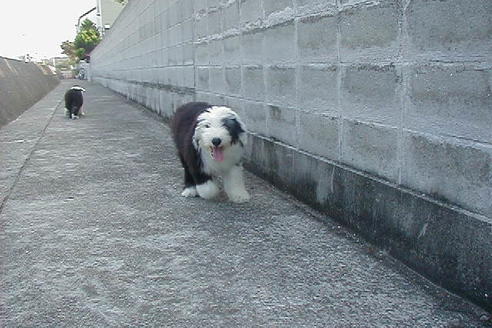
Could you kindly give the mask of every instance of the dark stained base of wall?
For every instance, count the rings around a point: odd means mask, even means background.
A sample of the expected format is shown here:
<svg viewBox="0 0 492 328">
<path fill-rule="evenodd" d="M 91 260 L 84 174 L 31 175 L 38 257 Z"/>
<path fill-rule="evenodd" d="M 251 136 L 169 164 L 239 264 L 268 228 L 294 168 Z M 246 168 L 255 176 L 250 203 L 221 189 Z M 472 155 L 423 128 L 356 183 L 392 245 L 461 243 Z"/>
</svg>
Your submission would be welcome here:
<svg viewBox="0 0 492 328">
<path fill-rule="evenodd" d="M 354 230 L 373 243 L 387 250 L 390 254 L 438 284 L 471 300 L 489 311 L 492 310 L 492 223 L 487 219 L 437 201 L 365 174 L 311 155 L 263 137 L 254 135 L 249 138 L 246 168 L 320 211 Z"/>
<path fill-rule="evenodd" d="M 250 134 L 246 154 L 245 167 L 249 170 L 323 213 L 355 231 L 369 241 L 386 250 L 393 256 L 434 282 L 472 301 L 487 310 L 492 312 L 492 223 L 489 219 L 436 200 L 424 194 L 419 194 L 368 174 L 295 149 L 280 142 L 255 134 Z M 96 81 L 168 119 L 179 105 L 197 98 L 194 90 L 174 90 L 167 87 L 99 77 Z"/>
<path fill-rule="evenodd" d="M 51 73 L 47 67 L 43 67 L 32 63 L 26 63 L 17 60 L 0 57 L 0 127 L 14 120 L 26 110 L 42 98 L 57 86 L 59 82 L 58 78 Z"/>
</svg>

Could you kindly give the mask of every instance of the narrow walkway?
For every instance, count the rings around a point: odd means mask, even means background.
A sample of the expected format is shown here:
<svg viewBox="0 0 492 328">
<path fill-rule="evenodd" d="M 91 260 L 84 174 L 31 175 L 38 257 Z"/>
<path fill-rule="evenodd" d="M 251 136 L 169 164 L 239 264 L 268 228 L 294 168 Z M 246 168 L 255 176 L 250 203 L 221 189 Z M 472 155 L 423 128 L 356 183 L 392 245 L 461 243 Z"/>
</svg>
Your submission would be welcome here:
<svg viewBox="0 0 492 328">
<path fill-rule="evenodd" d="M 0 327 L 413 327 L 487 327 L 480 319 L 483 311 L 429 283 L 400 264 L 354 236 L 330 220 L 323 221 L 321 217 L 253 175 L 247 174 L 247 186 L 253 197 L 251 203 L 238 205 L 222 200 L 214 202 L 180 197 L 182 175 L 167 126 L 145 110 L 99 85 L 84 83 L 87 90 L 85 107 L 89 116 L 71 121 L 64 118 L 62 96 L 71 83 L 67 80 L 18 119 L 0 130 Z"/>
</svg>

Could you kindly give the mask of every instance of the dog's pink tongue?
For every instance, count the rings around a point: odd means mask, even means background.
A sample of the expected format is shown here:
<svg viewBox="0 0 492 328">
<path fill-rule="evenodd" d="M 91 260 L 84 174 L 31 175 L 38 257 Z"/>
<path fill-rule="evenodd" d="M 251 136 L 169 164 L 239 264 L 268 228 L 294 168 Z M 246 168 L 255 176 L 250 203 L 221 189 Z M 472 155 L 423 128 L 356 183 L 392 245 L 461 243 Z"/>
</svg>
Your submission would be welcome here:
<svg viewBox="0 0 492 328">
<path fill-rule="evenodd" d="M 220 147 L 213 147 L 213 156 L 216 161 L 222 162 L 224 160 L 224 156 L 223 149 Z"/>
</svg>

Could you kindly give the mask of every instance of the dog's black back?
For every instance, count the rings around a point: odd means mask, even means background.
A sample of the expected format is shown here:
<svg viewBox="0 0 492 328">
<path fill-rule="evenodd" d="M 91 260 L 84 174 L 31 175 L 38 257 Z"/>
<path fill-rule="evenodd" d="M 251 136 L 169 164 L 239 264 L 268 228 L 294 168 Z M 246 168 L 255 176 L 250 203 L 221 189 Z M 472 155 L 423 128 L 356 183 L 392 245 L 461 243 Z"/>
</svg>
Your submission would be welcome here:
<svg viewBox="0 0 492 328">
<path fill-rule="evenodd" d="M 202 183 L 211 178 L 203 174 L 200 169 L 202 165 L 201 159 L 193 145 L 193 137 L 198 116 L 212 106 L 205 102 L 190 102 L 178 108 L 171 123 L 171 130 L 178 152 L 179 157 L 185 169 L 185 185 L 188 186 L 197 183 Z"/>
<path fill-rule="evenodd" d="M 68 114 L 70 119 L 75 115 L 79 115 L 79 112 L 83 104 L 83 95 L 81 90 L 72 88 L 68 90 L 65 94 L 65 107 L 68 111 Z"/>
<path fill-rule="evenodd" d="M 174 116 L 171 124 L 171 128 L 175 143 L 178 149 L 182 149 L 191 145 L 195 127 L 192 123 L 196 123 L 197 117 L 207 109 L 211 108 L 211 105 L 205 102 L 190 102 L 178 108 Z"/>
</svg>

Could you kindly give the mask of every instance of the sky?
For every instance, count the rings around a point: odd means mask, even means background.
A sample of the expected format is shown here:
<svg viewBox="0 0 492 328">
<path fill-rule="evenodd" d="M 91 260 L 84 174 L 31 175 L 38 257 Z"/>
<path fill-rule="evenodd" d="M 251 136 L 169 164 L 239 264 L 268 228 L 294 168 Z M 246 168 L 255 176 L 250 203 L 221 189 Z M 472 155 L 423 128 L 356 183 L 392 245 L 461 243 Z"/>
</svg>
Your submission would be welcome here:
<svg viewBox="0 0 492 328">
<path fill-rule="evenodd" d="M 76 34 L 76 26 L 79 16 L 96 6 L 97 0 L 3 0 L 0 7 L 0 56 L 11 58 L 17 58 L 26 54 L 30 54 L 35 59 L 49 58 L 57 56 L 62 56 L 60 46 L 63 41 L 68 40 L 73 41 Z M 96 17 L 94 12 L 87 17 L 95 22 Z"/>
</svg>

